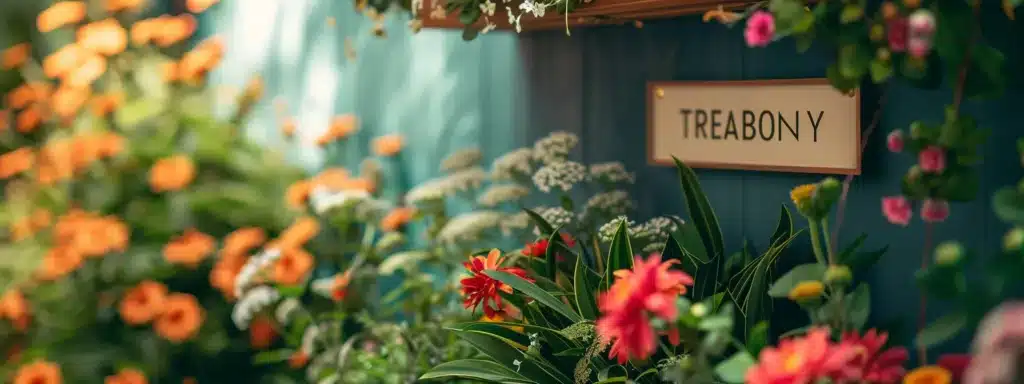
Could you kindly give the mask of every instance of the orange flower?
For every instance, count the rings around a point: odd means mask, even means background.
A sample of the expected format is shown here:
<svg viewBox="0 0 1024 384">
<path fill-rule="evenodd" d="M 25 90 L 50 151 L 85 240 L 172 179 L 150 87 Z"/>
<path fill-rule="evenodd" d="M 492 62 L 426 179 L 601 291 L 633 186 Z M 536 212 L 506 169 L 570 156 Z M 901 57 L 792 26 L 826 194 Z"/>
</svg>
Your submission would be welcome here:
<svg viewBox="0 0 1024 384">
<path fill-rule="evenodd" d="M 144 4 L 144 0 L 106 0 L 106 8 L 108 12 L 116 12 L 135 9 L 139 8 Z"/>
<path fill-rule="evenodd" d="M 952 381 L 952 373 L 948 370 L 940 366 L 923 366 L 915 369 L 906 374 L 903 379 L 903 384 L 950 384 Z"/>
<path fill-rule="evenodd" d="M 287 188 L 285 195 L 285 200 L 289 207 L 296 209 L 304 209 L 312 189 L 313 184 L 310 182 L 305 180 L 301 180 L 295 182 Z"/>
<path fill-rule="evenodd" d="M 39 14 L 37 18 L 37 26 L 40 32 L 50 32 L 66 25 L 77 23 L 83 20 L 86 15 L 86 4 L 81 1 L 61 1 L 54 4 Z"/>
<path fill-rule="evenodd" d="M 164 15 L 152 21 L 152 33 L 150 37 L 158 46 L 165 47 L 187 40 L 195 32 L 197 25 L 195 17 L 189 14 L 182 14 L 177 16 L 172 16 Z M 133 41 L 137 40 L 133 36 Z"/>
<path fill-rule="evenodd" d="M 277 282 L 283 284 L 292 285 L 301 283 L 306 274 L 311 270 L 314 263 L 313 256 L 301 248 L 284 249 L 281 256 L 275 263 L 273 269 L 273 279 Z"/>
<path fill-rule="evenodd" d="M 79 66 L 65 73 L 62 78 L 66 86 L 73 87 L 88 87 L 100 77 L 107 69 L 107 62 L 104 57 L 96 53 L 88 52 L 83 57 Z"/>
<path fill-rule="evenodd" d="M 44 256 L 40 267 L 39 276 L 41 280 L 50 281 L 58 279 L 66 275 L 75 270 L 83 264 L 83 257 L 81 253 L 72 247 L 68 246 L 57 246 L 50 249 Z"/>
<path fill-rule="evenodd" d="M 15 220 L 10 224 L 9 231 L 11 241 L 17 242 L 33 237 L 35 232 L 31 224 L 31 220 L 24 218 L 25 219 Z"/>
<path fill-rule="evenodd" d="M 346 114 L 344 115 L 335 116 L 332 120 L 329 127 L 329 133 L 336 138 L 345 138 L 347 137 L 356 131 L 358 124 L 358 120 L 356 116 L 351 114 Z"/>
<path fill-rule="evenodd" d="M 319 233 L 319 224 L 314 218 L 308 217 L 303 217 L 298 219 L 294 222 L 280 234 L 276 242 L 282 249 L 296 248 L 300 248 Z"/>
<path fill-rule="evenodd" d="M 182 235 L 175 238 L 164 246 L 163 251 L 164 258 L 169 262 L 175 264 L 180 264 L 192 267 L 196 266 L 209 254 L 215 249 L 215 239 L 211 236 L 197 231 L 193 229 L 188 229 Z"/>
<path fill-rule="evenodd" d="M 0 317 L 11 321 L 18 330 L 23 331 L 27 328 L 30 317 L 30 314 L 28 302 L 19 290 L 9 290 L 0 297 Z"/>
<path fill-rule="evenodd" d="M 416 212 L 415 208 L 411 207 L 399 207 L 392 210 L 382 219 L 381 218 L 380 227 L 385 231 L 396 231 L 413 219 Z"/>
<path fill-rule="evenodd" d="M 160 23 L 159 19 L 143 19 L 132 24 L 129 31 L 129 36 L 133 44 L 138 45 L 143 45 L 147 44 L 152 40 L 156 33 L 158 24 Z"/>
<path fill-rule="evenodd" d="M 116 19 L 112 18 L 87 24 L 81 27 L 77 32 L 77 38 L 80 45 L 84 48 L 103 55 L 110 56 L 123 52 L 127 44 L 127 34 L 125 30 Z"/>
<path fill-rule="evenodd" d="M 102 117 L 106 116 L 113 112 L 123 101 L 123 94 L 119 93 L 108 93 L 110 94 L 99 95 L 95 96 L 92 101 L 92 109 L 95 114 Z"/>
<path fill-rule="evenodd" d="M 374 139 L 372 143 L 373 152 L 379 156 L 393 156 L 400 152 L 404 145 L 404 140 L 402 136 L 395 134 L 385 135 Z"/>
<path fill-rule="evenodd" d="M 337 187 L 338 190 L 347 191 L 363 191 L 368 193 L 372 193 L 376 187 L 373 181 L 366 178 L 360 177 L 358 178 L 352 178 L 344 181 L 341 185 Z"/>
<path fill-rule="evenodd" d="M 178 65 L 178 77 L 184 81 L 199 81 L 204 74 L 217 66 L 223 56 L 224 46 L 223 40 L 219 37 L 215 36 L 203 41 L 192 50 L 184 54 Z"/>
<path fill-rule="evenodd" d="M 285 137 L 293 137 L 296 129 L 296 121 L 292 118 L 286 118 L 282 123 L 280 128 L 282 133 Z"/>
<path fill-rule="evenodd" d="M 160 336 L 172 342 L 177 343 L 186 341 L 194 336 L 198 331 L 203 321 L 203 315 L 202 310 L 197 300 L 194 296 L 183 293 L 175 293 L 167 296 L 165 310 L 156 320 L 154 324 L 154 330 Z"/>
<path fill-rule="evenodd" d="M 188 157 L 181 155 L 171 156 L 160 160 L 151 168 L 149 176 L 149 183 L 153 192 L 159 192 L 180 190 L 190 184 L 195 177 L 196 171 L 194 164 Z"/>
<path fill-rule="evenodd" d="M 196 381 L 198 380 L 193 377 L 187 377 L 182 380 L 182 384 L 195 384 L 199 383 Z"/>
<path fill-rule="evenodd" d="M 69 118 L 74 117 L 81 108 L 88 100 L 91 94 L 90 90 L 84 86 L 83 87 L 75 88 L 65 86 L 55 91 L 51 100 L 51 106 L 54 113 L 63 118 Z"/>
<path fill-rule="evenodd" d="M 277 335 L 272 322 L 267 317 L 262 316 L 255 319 L 251 322 L 249 331 L 250 341 L 250 345 L 255 349 L 266 349 L 273 343 Z"/>
<path fill-rule="evenodd" d="M 57 364 L 47 361 L 39 360 L 22 366 L 15 372 L 13 384 L 61 384 L 63 380 L 60 368 Z"/>
<path fill-rule="evenodd" d="M 126 292 L 119 305 L 119 310 L 122 320 L 126 323 L 132 325 L 139 325 L 147 323 L 153 320 L 165 311 L 168 292 L 167 287 L 158 282 L 146 280 L 140 283 Z"/>
<path fill-rule="evenodd" d="M 0 55 L 0 68 L 7 70 L 21 67 L 27 60 L 31 52 L 31 46 L 27 43 L 21 43 L 12 46 L 3 51 Z"/>
<path fill-rule="evenodd" d="M 72 168 L 77 171 L 83 170 L 99 159 L 100 155 L 100 149 L 99 142 L 96 136 L 87 134 L 82 134 L 72 138 L 71 147 L 72 151 L 70 155 Z"/>
<path fill-rule="evenodd" d="M 298 369 L 304 367 L 309 361 L 309 356 L 303 352 L 299 351 L 292 354 L 288 361 L 289 366 L 294 369 Z"/>
<path fill-rule="evenodd" d="M 22 109 L 35 102 L 43 101 L 48 97 L 51 88 L 49 84 L 43 83 L 30 82 L 24 83 L 9 92 L 6 96 L 6 101 L 9 107 L 16 109 Z"/>
<path fill-rule="evenodd" d="M 35 162 L 35 155 L 30 148 L 23 147 L 13 151 L 0 155 L 0 177 L 5 179 L 26 171 L 32 168 Z"/>
<path fill-rule="evenodd" d="M 143 372 L 133 368 L 126 368 L 121 370 L 115 375 L 107 376 L 104 381 L 104 384 L 148 384 L 148 381 Z"/>
<path fill-rule="evenodd" d="M 33 105 L 28 108 L 21 111 L 16 118 L 16 130 L 21 133 L 30 133 L 41 125 L 43 118 L 43 110 L 41 106 L 37 105 Z"/>
<path fill-rule="evenodd" d="M 83 62 L 85 57 L 89 53 L 77 44 L 73 43 L 63 46 L 44 58 L 42 64 L 44 74 L 50 78 L 57 78 L 77 67 Z"/>
<path fill-rule="evenodd" d="M 101 135 L 100 140 L 100 154 L 104 157 L 111 157 L 117 155 L 124 149 L 124 138 L 113 132 L 106 132 Z"/>
<path fill-rule="evenodd" d="M 209 277 L 211 286 L 220 291 L 224 297 L 230 300 L 235 299 L 234 285 L 240 270 L 241 266 L 234 265 L 226 260 L 222 259 L 215 264 L 210 273 Z"/>
<path fill-rule="evenodd" d="M 40 208 L 35 210 L 31 216 L 30 220 L 32 227 L 36 230 L 42 229 L 50 225 L 52 220 L 52 213 L 48 210 Z"/>
<path fill-rule="evenodd" d="M 263 229 L 256 227 L 249 227 L 236 230 L 225 237 L 221 251 L 222 257 L 240 255 L 244 254 L 266 241 L 266 235 Z"/>
<path fill-rule="evenodd" d="M 341 301 L 346 297 L 348 289 L 352 279 L 353 270 L 350 268 L 343 273 L 335 276 L 331 283 L 330 291 L 332 299 L 336 301 Z"/>
<path fill-rule="evenodd" d="M 339 168 L 330 168 L 319 173 L 314 179 L 313 183 L 318 186 L 322 186 L 328 189 L 337 191 L 342 190 L 350 178 L 350 174 L 347 169 L 338 167 Z"/>
<path fill-rule="evenodd" d="M 186 9 L 190 12 L 195 13 L 199 13 L 203 12 L 212 6 L 218 3 L 220 0 L 186 0 Z"/>
</svg>

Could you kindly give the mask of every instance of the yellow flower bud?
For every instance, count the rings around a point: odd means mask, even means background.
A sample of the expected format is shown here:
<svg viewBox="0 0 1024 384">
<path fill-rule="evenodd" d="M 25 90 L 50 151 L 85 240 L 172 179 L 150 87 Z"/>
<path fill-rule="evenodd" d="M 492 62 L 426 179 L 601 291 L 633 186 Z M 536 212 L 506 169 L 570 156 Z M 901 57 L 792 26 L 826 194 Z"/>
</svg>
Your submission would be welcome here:
<svg viewBox="0 0 1024 384">
<path fill-rule="evenodd" d="M 935 262 L 940 265 L 954 265 L 962 259 L 964 252 L 963 246 L 959 242 L 947 241 L 949 242 L 944 242 L 936 247 L 935 252 Z"/>
<path fill-rule="evenodd" d="M 800 303 L 808 303 L 820 298 L 824 291 L 824 286 L 823 282 L 811 280 L 812 281 L 803 281 L 799 283 L 793 288 L 789 292 L 787 296 L 790 300 Z"/>
</svg>

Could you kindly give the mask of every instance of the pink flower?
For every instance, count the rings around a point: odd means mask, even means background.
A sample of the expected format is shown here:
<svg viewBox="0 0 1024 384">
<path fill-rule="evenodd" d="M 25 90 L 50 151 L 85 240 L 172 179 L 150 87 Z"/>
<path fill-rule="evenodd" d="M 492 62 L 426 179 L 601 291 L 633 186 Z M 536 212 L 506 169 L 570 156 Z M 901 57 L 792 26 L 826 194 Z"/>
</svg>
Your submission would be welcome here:
<svg viewBox="0 0 1024 384">
<path fill-rule="evenodd" d="M 925 222 L 935 223 L 936 222 L 942 222 L 948 218 L 949 214 L 949 203 L 943 200 L 933 199 L 928 199 L 923 202 L 921 214 L 922 218 Z"/>
<path fill-rule="evenodd" d="M 888 150 L 895 153 L 902 152 L 904 148 L 904 138 L 903 131 L 898 129 L 889 133 L 887 137 L 887 142 L 886 142 Z"/>
<path fill-rule="evenodd" d="M 912 209 L 909 201 L 903 196 L 891 196 L 882 198 L 882 210 L 883 214 L 890 223 L 904 226 L 908 225 L 912 215 Z"/>
<path fill-rule="evenodd" d="M 946 167 L 946 155 L 943 148 L 933 145 L 921 150 L 918 156 L 919 165 L 922 171 L 929 173 L 940 173 L 944 171 Z"/>
<path fill-rule="evenodd" d="M 856 372 L 850 364 L 855 357 L 856 349 L 830 343 L 828 328 L 815 328 L 802 337 L 780 340 L 778 347 L 765 347 L 760 353 L 757 364 L 746 372 L 745 384 L 806 384 L 815 383 L 822 379 L 829 378 L 836 382 L 841 382 L 857 377 Z"/>
<path fill-rule="evenodd" d="M 747 45 L 751 47 L 763 47 L 768 45 L 774 37 L 775 29 L 775 22 L 772 14 L 765 11 L 757 11 L 750 16 L 747 23 L 745 31 L 745 37 Z"/>
<path fill-rule="evenodd" d="M 891 51 L 896 53 L 905 52 L 907 48 L 908 30 L 908 23 L 906 18 L 898 17 L 888 21 L 886 26 L 888 43 Z"/>
<path fill-rule="evenodd" d="M 969 366 L 965 372 L 963 384 L 1011 383 L 1016 382 L 1018 373 L 1017 369 L 1018 359 L 1024 351 L 1024 321 L 1020 321 L 1024 316 L 1024 302 L 1017 301 L 1004 304 L 988 314 L 982 322 L 975 339 L 973 348 L 976 352 Z"/>
<path fill-rule="evenodd" d="M 937 361 L 937 365 L 950 371 L 953 377 L 953 382 L 961 382 L 964 374 L 971 361 L 971 356 L 967 354 L 943 354 L 945 355 L 940 355 Z"/>
<path fill-rule="evenodd" d="M 903 366 L 909 355 L 905 347 L 895 347 L 883 350 L 888 338 L 888 334 L 871 329 L 862 335 L 852 332 L 843 335 L 841 344 L 855 352 L 854 356 L 849 365 L 856 368 L 859 378 L 858 382 L 877 384 L 889 384 L 898 383 L 905 373 Z"/>
</svg>

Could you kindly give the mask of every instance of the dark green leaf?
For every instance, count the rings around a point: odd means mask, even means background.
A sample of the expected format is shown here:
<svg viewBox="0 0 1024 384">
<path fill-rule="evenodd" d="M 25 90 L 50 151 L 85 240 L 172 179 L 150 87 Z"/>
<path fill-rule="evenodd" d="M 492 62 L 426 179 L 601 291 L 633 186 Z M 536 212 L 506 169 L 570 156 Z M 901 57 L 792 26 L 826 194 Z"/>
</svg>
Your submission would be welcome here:
<svg viewBox="0 0 1024 384">
<path fill-rule="evenodd" d="M 634 257 L 628 233 L 628 224 L 624 219 L 617 229 L 609 248 L 606 265 L 604 288 L 610 287 L 614 281 L 614 272 L 623 269 L 632 269 Z"/>
<path fill-rule="evenodd" d="M 724 254 L 724 242 L 720 225 L 707 197 L 703 191 L 699 181 L 694 171 L 676 158 L 674 158 L 683 191 L 688 213 L 691 217 L 692 225 L 696 225 L 705 249 L 709 251 L 708 260 L 720 257 Z"/>
<path fill-rule="evenodd" d="M 575 266 L 573 284 L 576 305 L 583 318 L 591 320 L 595 320 L 599 314 L 596 297 L 597 292 L 600 280 L 594 279 L 597 275 L 592 272 L 585 265 L 582 257 L 578 258 Z M 670 238 L 669 243 L 675 243 Z"/>
<path fill-rule="evenodd" d="M 848 314 L 850 323 L 855 329 L 862 330 L 867 323 L 870 313 L 871 306 L 869 286 L 865 283 L 861 283 L 855 290 L 846 296 L 846 313 Z"/>
<path fill-rule="evenodd" d="M 923 347 L 929 347 L 937 345 L 952 338 L 966 326 L 967 322 L 967 318 L 965 314 L 961 312 L 956 312 L 945 315 L 933 322 L 919 332 L 915 340 L 915 345 Z"/>
<path fill-rule="evenodd" d="M 419 380 L 431 380 L 448 381 L 457 378 L 463 379 L 480 380 L 488 382 L 518 384 L 523 383 L 537 383 L 514 371 L 494 362 L 486 360 L 476 360 L 468 359 L 443 363 L 433 368 L 428 372 L 421 376 Z"/>
<path fill-rule="evenodd" d="M 738 384 L 744 382 L 747 371 L 757 363 L 752 355 L 744 351 L 737 351 L 734 355 L 718 364 L 714 368 L 715 374 L 724 381 L 728 383 L 734 383 Z"/>
<path fill-rule="evenodd" d="M 780 241 L 790 238 L 793 232 L 793 223 L 791 214 L 786 205 L 784 203 L 781 207 L 779 219 L 775 230 L 770 238 L 770 244 L 774 245 Z"/>
<path fill-rule="evenodd" d="M 495 270 L 488 270 L 484 272 L 489 276 L 506 284 L 528 296 L 540 303 L 554 310 L 574 323 L 581 321 L 582 317 L 576 313 L 567 305 L 546 291 L 534 284 L 518 276 L 501 271 Z"/>
<path fill-rule="evenodd" d="M 554 227 L 549 223 L 540 215 L 534 211 L 529 209 L 525 209 L 522 211 L 526 212 L 531 219 L 538 228 L 542 236 L 548 236 L 554 232 Z"/>
<path fill-rule="evenodd" d="M 1024 197 L 1015 188 L 1007 187 L 998 190 L 993 196 L 992 201 L 992 205 L 995 215 L 1001 220 L 1005 222 L 1017 225 L 1024 225 Z"/>
<path fill-rule="evenodd" d="M 762 321 L 752 328 L 747 339 L 745 344 L 747 352 L 753 356 L 757 356 L 761 350 L 769 344 L 769 331 L 770 329 L 768 321 Z"/>
<path fill-rule="evenodd" d="M 456 335 L 496 362 L 510 369 L 518 369 L 519 373 L 525 377 L 533 377 L 544 378 L 538 382 L 546 383 L 550 382 L 554 383 L 571 384 L 572 380 L 557 371 L 551 371 L 538 360 L 524 358 L 523 352 L 517 349 L 501 338 L 491 334 L 473 331 L 456 331 Z M 516 361 L 520 362 L 518 368 L 512 364 Z"/>
</svg>

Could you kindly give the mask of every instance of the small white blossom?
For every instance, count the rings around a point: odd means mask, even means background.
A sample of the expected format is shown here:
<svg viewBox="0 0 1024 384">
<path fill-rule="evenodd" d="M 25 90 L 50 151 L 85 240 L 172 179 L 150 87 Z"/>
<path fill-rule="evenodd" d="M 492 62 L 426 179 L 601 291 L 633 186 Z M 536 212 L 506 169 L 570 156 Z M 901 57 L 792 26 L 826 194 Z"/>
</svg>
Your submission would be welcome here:
<svg viewBox="0 0 1024 384">
<path fill-rule="evenodd" d="M 295 312 L 301 308 L 301 304 L 296 298 L 288 298 L 279 303 L 275 312 L 275 317 L 280 324 L 288 324 Z"/>
<path fill-rule="evenodd" d="M 468 168 L 473 167 L 478 165 L 482 159 L 482 151 L 478 148 L 469 148 L 459 150 L 451 154 L 441 161 L 441 170 L 447 172 L 462 170 Z M 494 3 L 491 3 L 492 14 Z M 482 3 L 480 7 L 484 7 Z"/>
<path fill-rule="evenodd" d="M 481 29 L 480 34 L 485 34 L 490 32 L 497 28 L 497 26 L 495 23 L 488 21 L 490 20 L 486 20 L 485 19 L 486 23 L 483 29 Z"/>
<path fill-rule="evenodd" d="M 648 244 L 641 249 L 641 252 L 646 254 L 653 253 L 661 252 L 667 244 L 664 242 L 654 242 Z"/>
<path fill-rule="evenodd" d="M 487 207 L 494 207 L 507 202 L 517 201 L 530 194 L 530 189 L 516 184 L 500 184 L 498 185 L 492 185 L 482 193 L 480 195 L 476 201 L 481 205 Z"/>
<path fill-rule="evenodd" d="M 326 298 L 333 298 L 333 288 L 335 279 L 334 275 L 313 280 L 310 284 L 310 288 L 314 293 Z"/>
<path fill-rule="evenodd" d="M 599 238 L 603 242 L 611 242 L 613 239 L 622 221 L 626 223 L 628 236 L 633 237 L 642 232 L 643 228 L 641 225 L 637 225 L 634 221 L 630 220 L 625 216 L 620 216 L 601 226 L 598 231 Z"/>
<path fill-rule="evenodd" d="M 447 177 L 448 181 L 449 192 L 462 191 L 479 188 L 487 178 L 487 172 L 481 167 L 471 167 L 453 173 Z"/>
<path fill-rule="evenodd" d="M 355 209 L 355 215 L 356 219 L 365 222 L 375 222 L 380 220 L 392 207 L 390 203 L 385 200 L 369 197 L 360 201 L 354 205 Z"/>
<path fill-rule="evenodd" d="M 570 161 L 561 161 L 559 162 L 549 163 L 538 170 L 533 176 L 533 180 L 538 189 L 546 193 L 550 192 L 555 189 L 565 192 L 570 191 L 574 185 L 586 179 L 586 167 L 578 162 Z"/>
<path fill-rule="evenodd" d="M 280 298 L 279 292 L 274 288 L 267 286 L 258 286 L 247 291 L 242 295 L 234 306 L 232 313 L 232 320 L 237 327 L 242 330 L 247 329 L 250 322 L 255 314 L 268 307 Z"/>
<path fill-rule="evenodd" d="M 438 178 L 423 182 L 410 190 L 406 193 L 405 198 L 406 202 L 410 204 L 414 204 L 431 202 L 443 199 L 449 192 L 451 188 L 449 178 Z"/>
<path fill-rule="evenodd" d="M 559 207 L 538 207 L 533 210 L 553 227 L 555 228 L 567 226 L 573 222 L 575 215 L 571 212 Z M 533 232 L 537 235 L 540 235 L 540 229 L 535 227 Z"/>
<path fill-rule="evenodd" d="M 675 222 L 668 217 L 660 216 L 662 217 L 654 217 L 642 225 L 642 233 L 641 235 L 650 241 L 664 243 L 670 238 L 672 233 L 676 231 L 678 227 Z"/>
<path fill-rule="evenodd" d="M 256 255 L 249 258 L 246 263 L 241 269 L 235 280 L 234 292 L 236 296 L 242 296 L 243 292 L 250 284 L 253 278 L 262 270 L 281 257 L 281 251 L 276 248 L 267 249 Z"/>
<path fill-rule="evenodd" d="M 627 214 L 635 207 L 635 203 L 630 197 L 628 192 L 621 190 L 599 193 L 592 196 L 584 205 L 584 217 L 592 220 L 601 217 L 615 217 Z"/>
<path fill-rule="evenodd" d="M 533 154 L 533 150 L 529 148 L 519 148 L 495 159 L 492 165 L 491 177 L 495 180 L 502 181 L 513 181 L 527 177 L 532 174 L 532 166 L 531 161 Z"/>
<path fill-rule="evenodd" d="M 525 212 L 518 212 L 518 213 L 506 216 L 500 225 L 503 235 L 510 236 L 515 231 L 527 228 L 531 223 L 529 215 Z"/>
<path fill-rule="evenodd" d="M 495 12 L 496 8 L 496 3 L 489 0 L 487 0 L 480 4 L 479 7 L 482 13 L 488 16 L 493 16 Z"/>
<path fill-rule="evenodd" d="M 521 367 L 522 361 L 521 361 L 517 359 L 513 359 L 515 360 L 511 363 L 515 366 L 516 366 L 516 372 L 519 372 Z"/>
<path fill-rule="evenodd" d="M 346 190 L 333 192 L 324 187 L 318 186 L 310 193 L 310 200 L 314 210 L 318 214 L 322 214 L 337 208 L 353 207 L 369 198 L 369 193 L 363 190 Z"/>
<path fill-rule="evenodd" d="M 591 179 L 600 182 L 608 184 L 616 184 L 629 183 L 631 184 L 635 182 L 635 175 L 627 171 L 624 165 L 620 162 L 607 162 L 590 165 L 589 170 Z"/>
<path fill-rule="evenodd" d="M 475 211 L 456 216 L 446 223 L 438 233 L 438 239 L 447 242 L 470 241 L 478 240 L 483 232 L 499 225 L 505 215 L 503 213 L 495 211 Z"/>
<path fill-rule="evenodd" d="M 544 17 L 547 6 L 547 4 L 538 3 L 532 0 L 524 0 L 519 7 L 524 13 L 529 13 L 535 17 L 539 18 Z"/>
<path fill-rule="evenodd" d="M 515 14 L 513 10 L 510 7 L 506 6 L 506 9 L 508 17 L 508 23 L 514 26 L 517 33 L 519 33 L 522 31 L 520 21 L 522 14 Z M 505 1 L 507 4 L 507 0 Z"/>
<path fill-rule="evenodd" d="M 554 132 L 543 138 L 535 142 L 533 149 L 533 158 L 545 164 L 567 161 L 569 154 L 579 142 L 579 138 L 574 134 L 562 131 Z M 527 5 L 526 1 L 520 6 Z"/>
</svg>

